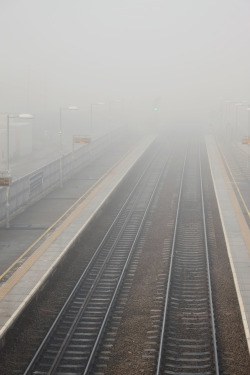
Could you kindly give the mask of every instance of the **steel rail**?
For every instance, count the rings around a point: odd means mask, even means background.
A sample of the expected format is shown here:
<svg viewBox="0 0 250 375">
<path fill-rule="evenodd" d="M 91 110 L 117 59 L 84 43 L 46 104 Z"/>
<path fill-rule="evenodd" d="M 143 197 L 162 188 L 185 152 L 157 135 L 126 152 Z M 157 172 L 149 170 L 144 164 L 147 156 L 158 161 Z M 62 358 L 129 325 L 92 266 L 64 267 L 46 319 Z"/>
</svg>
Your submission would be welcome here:
<svg viewBox="0 0 250 375">
<path fill-rule="evenodd" d="M 133 255 L 140 235 L 147 216 L 152 203 L 159 185 L 168 163 L 168 160 L 167 160 L 157 180 L 149 200 L 139 227 L 132 245 L 125 264 L 122 271 L 118 282 L 112 298 L 101 327 L 95 343 L 84 371 L 82 375 L 87 375 L 93 364 L 93 362 L 96 352 L 105 329 L 105 327 L 110 316 L 112 308 L 117 297 L 121 286 Z"/>
<path fill-rule="evenodd" d="M 42 350 L 45 347 L 46 343 L 53 334 L 53 333 L 56 328 L 58 323 L 67 307 L 68 307 L 74 297 L 75 294 L 81 284 L 83 280 L 94 263 L 103 245 L 110 234 L 131 198 L 146 173 L 149 166 L 152 161 L 152 159 L 146 166 L 133 188 L 129 195 L 117 214 L 105 235 L 104 236 L 99 245 L 92 256 L 89 262 L 84 271 L 71 292 L 66 301 L 62 307 L 56 318 L 43 340 L 32 359 L 23 375 L 28 375 L 34 365 Z"/>
<path fill-rule="evenodd" d="M 133 213 L 133 209 L 136 205 L 136 201 L 134 201 L 133 206 L 121 227 L 117 236 L 112 245 L 109 252 L 97 274 L 94 281 L 85 298 L 67 334 L 60 347 L 52 365 L 51 365 L 50 369 L 47 373 L 47 375 L 53 375 L 59 364 L 65 352 L 67 345 L 70 341 L 86 308 L 87 308 L 89 302 L 95 291 L 95 289 L 104 273 L 105 269 L 115 250 L 115 248 L 122 235 L 127 224 Z"/>
<path fill-rule="evenodd" d="M 157 361 L 156 375 L 160 375 L 161 362 L 164 343 L 164 337 L 166 325 L 166 319 L 168 306 L 170 287 L 171 283 L 171 279 L 173 268 L 173 261 L 175 249 L 176 235 L 179 216 L 180 203 L 181 199 L 183 183 L 185 167 L 186 165 L 187 154 L 188 150 L 186 152 L 183 164 L 181 179 L 178 197 L 177 209 L 176 214 L 174 229 L 173 240 L 171 251 L 169 270 L 169 274 L 167 284 L 166 290 L 166 294 L 164 308 L 162 322 L 162 326 L 160 340 L 158 356 Z"/>
<path fill-rule="evenodd" d="M 211 365 L 214 369 L 213 374 L 219 375 L 219 369 L 217 348 L 215 326 L 214 314 L 213 309 L 212 292 L 209 262 L 207 234 L 205 216 L 205 212 L 203 190 L 201 163 L 200 150 L 199 148 L 198 159 L 198 163 L 199 174 L 197 182 L 199 181 L 200 189 L 200 198 L 201 206 L 200 211 L 202 219 L 202 223 L 201 228 L 203 228 L 203 235 L 201 236 L 203 239 L 204 245 L 203 249 L 204 253 L 204 264 L 206 276 L 207 283 L 207 288 L 206 288 L 209 301 L 208 304 L 209 316 L 206 328 L 210 332 L 211 346 L 211 357 L 212 361 Z M 170 290 L 173 282 L 174 272 L 174 260 L 176 256 L 176 250 L 177 230 L 178 226 L 179 228 L 180 204 L 184 191 L 182 194 L 186 162 L 187 158 L 187 153 L 186 156 L 183 167 L 181 180 L 178 200 L 176 217 L 170 258 L 169 271 L 168 279 L 166 287 L 165 300 L 163 313 L 161 334 L 160 339 L 156 370 L 156 375 L 160 375 L 162 370 L 163 363 L 164 357 L 163 353 L 165 348 L 166 337 L 167 319 L 170 301 Z M 172 348 L 170 352 L 172 354 L 169 359 L 171 361 L 169 364 L 170 368 L 164 372 L 169 374 L 178 373 L 178 371 L 172 361 L 175 360 L 173 355 Z M 191 290 L 195 291 L 195 290 L 199 291 L 199 284 L 194 285 L 191 289 L 186 289 L 186 298 L 193 299 Z M 183 370 L 179 372 L 191 373 L 197 373 L 194 366 L 190 362 L 190 364 L 193 369 L 188 370 L 189 366 L 188 364 L 187 367 L 186 372 Z M 197 267 L 198 273 L 202 272 L 200 267 L 200 261 L 199 257 L 192 260 L 197 263 Z M 183 290 L 180 284 L 173 287 L 179 291 L 175 298 L 181 298 L 180 296 L 178 297 L 179 292 Z M 197 311 L 197 317 L 199 314 L 200 317 L 204 316 L 204 311 L 201 310 L 204 308 L 204 301 L 203 303 L 203 307 Z M 194 353 L 192 354 L 192 350 L 189 342 L 190 351 L 188 355 L 191 356 L 193 361 L 195 360 Z M 174 335 L 173 327 L 178 327 L 179 322 L 174 321 L 175 326 L 172 326 L 171 330 Z M 186 262 L 190 258 L 182 257 L 182 261 Z M 180 365 L 178 367 L 182 368 L 182 362 L 184 359 L 180 361 Z M 177 307 L 174 307 L 173 314 L 176 310 L 178 313 Z M 179 311 L 184 313 L 183 318 L 185 315 L 185 309 Z M 205 297 L 201 294 L 199 295 L 202 300 Z M 203 372 L 210 375 L 212 372 Z M 186 238 L 184 233 L 182 240 Z M 181 271 L 178 267 L 178 273 Z M 185 336 L 182 336 L 182 342 Z M 179 267 L 183 263 L 179 263 Z M 202 288 L 199 293 L 202 293 Z M 208 356 L 206 360 L 207 362 L 209 357 Z M 191 270 L 188 267 L 187 270 Z M 178 259 L 180 256 L 179 252 Z M 197 241 L 199 238 L 197 236 Z M 172 307 L 173 302 L 171 302 Z M 188 316 L 190 313 L 188 311 Z"/>
<path fill-rule="evenodd" d="M 202 206 L 203 224 L 204 232 L 205 236 L 204 237 L 205 243 L 207 271 L 208 286 L 209 296 L 210 308 L 211 324 L 213 341 L 214 353 L 215 371 L 215 375 L 219 375 L 219 369 L 218 352 L 217 347 L 216 332 L 214 314 L 213 304 L 212 291 L 210 266 L 209 255 L 208 247 L 207 232 L 206 224 L 205 209 L 204 201 L 203 184 L 202 172 L 201 168 L 201 164 L 200 149 L 199 150 L 199 164 L 200 176 L 201 194 Z"/>
<path fill-rule="evenodd" d="M 41 353 L 47 342 L 53 334 L 64 312 L 70 304 L 77 290 L 81 284 L 87 273 L 91 267 L 94 263 L 103 245 L 110 234 L 113 228 L 119 219 L 126 207 L 129 203 L 133 196 L 137 188 L 141 182 L 147 171 L 154 159 L 151 160 L 146 166 L 144 170 L 139 179 L 126 200 L 106 234 L 100 244 L 96 250 L 89 263 L 76 285 L 68 298 L 53 324 L 51 328 L 45 337 L 43 341 L 25 372 L 24 375 L 29 374 L 32 369 L 35 365 Z M 64 350 L 61 348 L 59 352 L 58 356 L 53 363 L 51 370 L 48 374 L 52 374 L 60 357 L 60 352 Z M 75 324 L 76 322 L 80 315 L 79 313 L 78 316 L 75 320 Z"/>
</svg>

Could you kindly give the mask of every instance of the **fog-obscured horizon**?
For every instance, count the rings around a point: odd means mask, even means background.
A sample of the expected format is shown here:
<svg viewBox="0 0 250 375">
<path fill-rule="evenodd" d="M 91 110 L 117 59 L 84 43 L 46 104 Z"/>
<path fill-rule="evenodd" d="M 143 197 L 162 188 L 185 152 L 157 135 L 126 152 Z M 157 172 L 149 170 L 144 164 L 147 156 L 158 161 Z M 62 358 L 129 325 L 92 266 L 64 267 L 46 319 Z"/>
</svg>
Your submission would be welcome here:
<svg viewBox="0 0 250 375">
<path fill-rule="evenodd" d="M 59 110 L 75 104 L 80 111 L 63 113 L 65 123 L 76 122 L 76 128 L 86 132 L 90 131 L 90 123 L 91 109 L 93 125 L 100 126 L 103 120 L 106 127 L 128 123 L 147 127 L 151 123 L 157 122 L 164 126 L 188 126 L 192 124 L 206 126 L 212 118 L 219 118 L 221 109 L 226 101 L 238 102 L 250 100 L 250 59 L 249 36 L 250 2 L 246 0 L 100 0 L 0 0 L 0 43 L 1 47 L 0 72 L 0 113 L 33 113 L 36 119 L 36 126 L 49 130 L 58 128 Z"/>
</svg>

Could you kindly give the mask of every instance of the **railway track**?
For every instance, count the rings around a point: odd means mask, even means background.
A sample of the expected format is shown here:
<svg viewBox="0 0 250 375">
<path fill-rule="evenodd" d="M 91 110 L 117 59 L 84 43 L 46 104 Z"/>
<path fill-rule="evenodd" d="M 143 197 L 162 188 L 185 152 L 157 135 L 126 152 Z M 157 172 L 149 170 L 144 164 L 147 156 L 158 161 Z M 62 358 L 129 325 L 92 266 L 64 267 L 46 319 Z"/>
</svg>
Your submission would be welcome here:
<svg viewBox="0 0 250 375">
<path fill-rule="evenodd" d="M 166 289 L 159 348 L 156 369 L 156 374 L 183 374 L 187 375 L 196 374 L 210 375 L 219 374 L 215 327 L 210 276 L 206 226 L 204 208 L 201 163 L 198 148 L 190 148 L 187 153 L 183 168 L 179 194 L 177 212 L 170 258 L 168 279 L 166 285 Z"/>
<path fill-rule="evenodd" d="M 103 337 L 114 306 L 131 260 L 148 212 L 167 164 L 166 154 L 158 153 L 145 169 L 125 203 L 119 212 L 110 228 L 100 244 L 57 318 L 26 370 L 24 375 L 33 374 L 86 374 L 90 373 L 98 348 Z"/>
</svg>

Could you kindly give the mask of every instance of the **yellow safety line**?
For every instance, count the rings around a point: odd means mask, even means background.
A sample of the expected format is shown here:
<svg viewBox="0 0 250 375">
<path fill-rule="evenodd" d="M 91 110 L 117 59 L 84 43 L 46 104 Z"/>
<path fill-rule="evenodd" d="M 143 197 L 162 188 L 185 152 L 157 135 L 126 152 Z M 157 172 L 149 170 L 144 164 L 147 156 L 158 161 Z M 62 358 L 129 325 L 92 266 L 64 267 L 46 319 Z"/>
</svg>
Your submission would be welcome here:
<svg viewBox="0 0 250 375">
<path fill-rule="evenodd" d="M 57 219 L 37 240 L 25 250 L 23 254 L 12 263 L 0 276 L 0 280 L 21 260 L 24 256 L 28 254 L 35 245 L 52 229 L 66 216 L 68 212 L 72 210 L 79 202 L 81 200 L 93 190 L 94 190 L 96 186 L 102 182 L 108 174 L 110 174 L 118 165 L 122 163 L 122 162 L 128 155 L 128 154 L 132 152 L 131 148 L 127 153 L 120 158 L 106 173 L 102 176 L 75 202 L 64 212 L 62 216 Z"/>
<path fill-rule="evenodd" d="M 238 187 L 238 185 L 234 178 L 233 174 L 228 163 L 227 162 L 226 158 L 223 152 L 219 146 L 220 151 L 223 156 L 223 158 L 226 164 L 231 176 L 233 180 L 240 197 L 242 202 L 244 206 L 246 211 L 247 211 L 248 216 L 250 216 L 250 213 L 247 206 L 241 193 Z"/>
</svg>

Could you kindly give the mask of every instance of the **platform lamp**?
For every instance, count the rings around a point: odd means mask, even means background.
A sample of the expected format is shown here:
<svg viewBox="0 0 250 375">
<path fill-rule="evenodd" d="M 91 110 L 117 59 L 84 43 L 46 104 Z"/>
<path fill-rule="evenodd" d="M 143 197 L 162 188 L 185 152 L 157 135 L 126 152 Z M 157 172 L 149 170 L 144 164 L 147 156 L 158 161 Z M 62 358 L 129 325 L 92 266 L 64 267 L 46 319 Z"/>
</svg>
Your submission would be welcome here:
<svg viewBox="0 0 250 375">
<path fill-rule="evenodd" d="M 60 151 L 60 164 L 59 168 L 60 180 L 60 186 L 62 189 L 63 185 L 63 174 L 62 167 L 63 151 L 62 134 L 63 136 L 62 125 L 62 112 L 65 110 L 71 111 L 78 110 L 80 109 L 76 106 L 69 106 L 67 107 L 60 107 L 59 112 L 59 133 Z"/>
<path fill-rule="evenodd" d="M 7 171 L 4 172 L 3 177 L 4 184 L 6 187 L 6 228 L 9 228 L 9 219 L 10 215 L 9 202 L 9 194 L 11 182 L 10 160 L 10 119 L 16 118 L 27 119 L 32 119 L 34 115 L 28 114 L 21 114 L 17 115 L 13 114 L 6 114 L 7 121 L 6 136 L 6 141 L 7 161 Z"/>
</svg>

